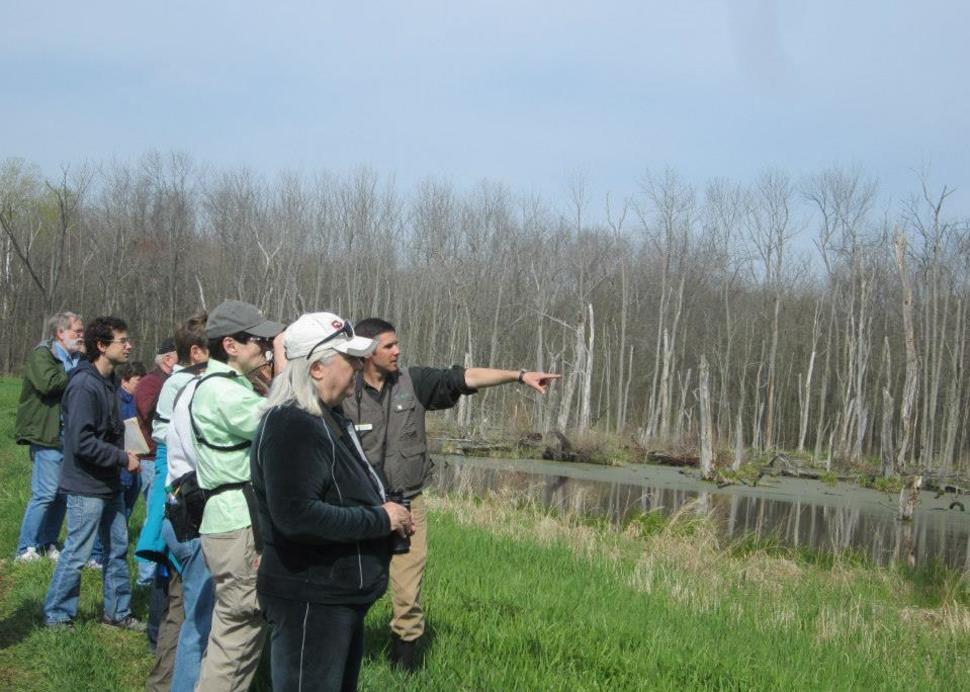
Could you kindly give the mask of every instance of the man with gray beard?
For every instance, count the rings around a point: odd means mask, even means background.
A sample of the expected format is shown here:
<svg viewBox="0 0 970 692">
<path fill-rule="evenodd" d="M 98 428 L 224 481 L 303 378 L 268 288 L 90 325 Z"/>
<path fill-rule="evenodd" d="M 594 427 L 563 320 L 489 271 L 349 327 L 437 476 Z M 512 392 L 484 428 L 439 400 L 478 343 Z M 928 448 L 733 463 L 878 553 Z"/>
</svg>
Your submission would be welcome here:
<svg viewBox="0 0 970 692">
<path fill-rule="evenodd" d="M 59 555 L 57 540 L 66 512 L 65 497 L 57 492 L 63 457 L 61 400 L 68 383 L 68 375 L 80 361 L 83 348 L 83 326 L 80 315 L 72 312 L 60 312 L 48 320 L 48 338 L 37 345 L 29 355 L 24 369 L 22 387 L 15 425 L 16 443 L 29 445 L 32 463 L 31 497 L 25 510 L 15 560 L 21 563 L 40 559 L 43 554 L 55 560 Z"/>
</svg>

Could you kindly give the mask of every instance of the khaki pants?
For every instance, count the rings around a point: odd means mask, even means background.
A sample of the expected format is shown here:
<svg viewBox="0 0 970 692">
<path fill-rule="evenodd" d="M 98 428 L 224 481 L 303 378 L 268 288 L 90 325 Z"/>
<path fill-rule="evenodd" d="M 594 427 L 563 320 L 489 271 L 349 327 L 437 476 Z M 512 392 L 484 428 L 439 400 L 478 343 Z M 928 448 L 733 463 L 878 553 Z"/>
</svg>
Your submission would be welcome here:
<svg viewBox="0 0 970 692">
<path fill-rule="evenodd" d="M 409 553 L 392 556 L 390 567 L 390 579 L 392 594 L 393 616 L 390 627 L 393 633 L 405 641 L 412 641 L 418 638 L 424 633 L 425 625 L 424 613 L 421 604 L 421 593 L 427 554 L 427 529 L 426 506 L 423 494 L 412 498 L 411 510 L 416 531 L 411 537 L 411 548 Z"/>
<path fill-rule="evenodd" d="M 166 612 L 160 624 L 156 647 L 154 665 L 146 681 L 147 692 L 167 692 L 170 688 L 176 653 L 181 627 L 184 617 L 182 598 L 181 579 L 173 569 L 168 585 L 168 604 Z"/>
<path fill-rule="evenodd" d="M 203 554 L 214 583 L 215 599 L 210 635 L 196 690 L 202 692 L 245 691 L 249 689 L 260 660 L 264 639 L 263 620 L 259 611 L 256 590 L 256 580 L 259 554 L 255 550 L 252 529 L 248 527 L 228 532 L 202 535 L 201 540 Z"/>
</svg>

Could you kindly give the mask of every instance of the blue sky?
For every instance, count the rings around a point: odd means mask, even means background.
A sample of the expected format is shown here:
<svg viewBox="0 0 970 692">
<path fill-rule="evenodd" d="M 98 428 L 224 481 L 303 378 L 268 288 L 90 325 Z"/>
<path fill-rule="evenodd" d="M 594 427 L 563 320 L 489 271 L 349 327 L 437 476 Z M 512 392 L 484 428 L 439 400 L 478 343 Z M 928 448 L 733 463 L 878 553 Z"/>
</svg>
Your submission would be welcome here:
<svg viewBox="0 0 970 692">
<path fill-rule="evenodd" d="M 886 205 L 917 189 L 913 168 L 928 167 L 932 184 L 956 186 L 950 212 L 970 216 L 970 40 L 970 2 L 699 0 L 692 2 L 423 2 L 330 3 L 173 2 L 157 3 L 8 3 L 0 30 L 0 158 L 19 155 L 52 172 L 63 162 L 134 158 L 150 149 L 179 150 L 216 166 L 243 165 L 268 174 L 284 169 L 348 171 L 362 164 L 394 176 L 404 191 L 426 177 L 448 178 L 464 189 L 483 179 L 502 182 L 518 193 L 539 193 L 551 203 L 563 203 L 568 179 L 578 173 L 587 179 L 595 208 L 608 190 L 618 197 L 634 192 L 646 171 L 671 166 L 697 185 L 716 175 L 745 181 L 767 166 L 782 167 L 797 176 L 834 164 L 860 165 L 880 181 Z"/>
</svg>

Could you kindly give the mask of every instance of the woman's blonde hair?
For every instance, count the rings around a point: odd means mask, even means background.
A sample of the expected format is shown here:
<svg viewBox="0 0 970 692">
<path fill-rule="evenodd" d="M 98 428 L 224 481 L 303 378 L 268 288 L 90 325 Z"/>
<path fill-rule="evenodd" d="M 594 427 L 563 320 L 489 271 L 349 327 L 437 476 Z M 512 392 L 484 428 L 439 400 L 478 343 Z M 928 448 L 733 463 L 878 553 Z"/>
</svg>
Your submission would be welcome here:
<svg viewBox="0 0 970 692">
<path fill-rule="evenodd" d="M 294 404 L 303 410 L 317 416 L 322 415 L 321 403 L 312 378 L 309 372 L 314 363 L 327 364 L 337 355 L 337 351 L 330 349 L 325 349 L 316 354 L 312 354 L 312 360 L 305 358 L 299 358 L 288 361 L 283 371 L 273 379 L 268 395 L 260 410 L 261 415 L 274 407 Z"/>
</svg>

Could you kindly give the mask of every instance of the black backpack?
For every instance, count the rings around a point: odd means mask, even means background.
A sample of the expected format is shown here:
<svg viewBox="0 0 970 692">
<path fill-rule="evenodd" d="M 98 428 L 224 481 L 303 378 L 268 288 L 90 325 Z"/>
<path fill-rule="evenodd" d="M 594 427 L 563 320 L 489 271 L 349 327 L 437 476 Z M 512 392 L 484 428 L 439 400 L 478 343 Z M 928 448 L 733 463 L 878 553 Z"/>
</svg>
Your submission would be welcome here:
<svg viewBox="0 0 970 692">
<path fill-rule="evenodd" d="M 198 485 L 196 472 L 192 471 L 183 475 L 172 483 L 171 490 L 175 502 L 166 503 L 165 514 L 171 523 L 176 537 L 181 543 L 200 536 L 199 531 L 202 520 L 204 509 L 209 493 Z"/>
</svg>

